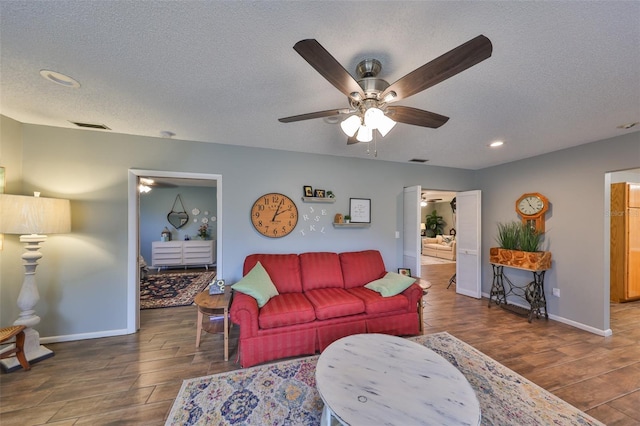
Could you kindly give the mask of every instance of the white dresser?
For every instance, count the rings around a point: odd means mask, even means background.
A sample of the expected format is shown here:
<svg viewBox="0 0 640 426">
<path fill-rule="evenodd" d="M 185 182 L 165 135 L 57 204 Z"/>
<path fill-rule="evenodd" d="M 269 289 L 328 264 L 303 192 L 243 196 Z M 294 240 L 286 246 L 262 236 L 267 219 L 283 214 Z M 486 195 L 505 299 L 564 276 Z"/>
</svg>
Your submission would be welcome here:
<svg viewBox="0 0 640 426">
<path fill-rule="evenodd" d="M 188 241 L 172 241 L 164 242 L 158 241 L 152 242 L 152 266 L 158 268 L 170 266 L 204 266 L 208 269 L 208 265 L 213 264 L 216 257 L 215 240 L 190 240 Z"/>
</svg>

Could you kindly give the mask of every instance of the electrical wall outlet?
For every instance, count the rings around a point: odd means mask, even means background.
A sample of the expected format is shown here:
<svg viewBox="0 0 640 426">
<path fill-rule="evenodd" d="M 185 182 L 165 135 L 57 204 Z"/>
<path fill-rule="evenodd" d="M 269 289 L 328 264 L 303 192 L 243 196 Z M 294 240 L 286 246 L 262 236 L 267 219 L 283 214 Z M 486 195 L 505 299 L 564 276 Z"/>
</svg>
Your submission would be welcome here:
<svg viewBox="0 0 640 426">
<path fill-rule="evenodd" d="M 552 294 L 557 297 L 560 297 L 560 289 L 558 288 L 553 288 L 552 290 Z"/>
<path fill-rule="evenodd" d="M 400 233 L 401 232 L 397 231 L 395 233 L 395 238 L 398 239 L 400 238 Z"/>
</svg>

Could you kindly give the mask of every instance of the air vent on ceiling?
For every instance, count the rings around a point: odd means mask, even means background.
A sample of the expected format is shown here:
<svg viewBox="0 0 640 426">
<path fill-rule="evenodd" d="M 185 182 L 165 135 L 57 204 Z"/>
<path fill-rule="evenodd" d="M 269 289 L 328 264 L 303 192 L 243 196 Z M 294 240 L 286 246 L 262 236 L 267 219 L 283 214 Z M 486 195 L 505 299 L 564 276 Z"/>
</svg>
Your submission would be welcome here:
<svg viewBox="0 0 640 426">
<path fill-rule="evenodd" d="M 410 160 L 409 161 L 409 162 L 424 163 L 428 161 L 429 160 L 425 159 L 414 158 Z"/>
<path fill-rule="evenodd" d="M 86 128 L 97 129 L 108 130 L 112 130 L 106 126 L 107 125 L 101 124 L 85 123 L 69 121 L 73 124 L 74 124 L 79 127 Z"/>
</svg>

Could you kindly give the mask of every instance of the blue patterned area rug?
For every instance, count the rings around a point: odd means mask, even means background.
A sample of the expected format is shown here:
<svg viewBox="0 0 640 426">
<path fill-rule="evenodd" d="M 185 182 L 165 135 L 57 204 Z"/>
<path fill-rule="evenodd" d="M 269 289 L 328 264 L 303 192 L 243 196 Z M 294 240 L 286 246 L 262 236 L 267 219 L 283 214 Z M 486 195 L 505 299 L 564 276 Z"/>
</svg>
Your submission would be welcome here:
<svg viewBox="0 0 640 426">
<path fill-rule="evenodd" d="M 148 275 L 145 279 L 141 279 L 140 286 L 140 305 L 141 309 L 162 308 L 180 306 L 185 306 L 193 304 L 195 296 L 206 288 L 216 277 L 216 270 L 204 272 L 183 272 L 153 275 Z"/>
<path fill-rule="evenodd" d="M 185 380 L 168 417 L 165 425 L 319 425 L 323 403 L 315 387 L 315 368 L 318 356 L 313 356 L 203 377 Z M 443 332 L 410 338 L 438 353 L 450 362 L 463 373 L 475 391 L 481 407 L 483 425 L 603 425 L 601 423 L 470 346 L 447 333 Z M 430 424 L 429 419 L 425 419 L 424 425 Z"/>
</svg>

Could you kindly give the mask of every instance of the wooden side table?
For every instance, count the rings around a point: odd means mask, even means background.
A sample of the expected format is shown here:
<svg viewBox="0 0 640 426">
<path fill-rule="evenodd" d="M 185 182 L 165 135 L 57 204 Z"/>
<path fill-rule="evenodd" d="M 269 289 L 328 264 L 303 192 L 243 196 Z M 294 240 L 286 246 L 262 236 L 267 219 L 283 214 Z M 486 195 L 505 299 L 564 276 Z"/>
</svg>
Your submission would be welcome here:
<svg viewBox="0 0 640 426">
<path fill-rule="evenodd" d="M 194 302 L 198 307 L 198 314 L 196 336 L 196 348 L 200 347 L 201 334 L 203 329 L 209 333 L 215 333 L 220 332 L 219 327 L 211 323 L 210 316 L 223 316 L 224 348 L 224 360 L 228 362 L 228 355 L 229 325 L 229 311 L 231 296 L 231 287 L 226 285 L 224 294 L 218 294 L 210 295 L 208 288 L 204 291 L 195 296 Z M 207 322 L 203 328 L 203 320 L 206 314 Z"/>
</svg>

